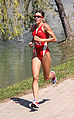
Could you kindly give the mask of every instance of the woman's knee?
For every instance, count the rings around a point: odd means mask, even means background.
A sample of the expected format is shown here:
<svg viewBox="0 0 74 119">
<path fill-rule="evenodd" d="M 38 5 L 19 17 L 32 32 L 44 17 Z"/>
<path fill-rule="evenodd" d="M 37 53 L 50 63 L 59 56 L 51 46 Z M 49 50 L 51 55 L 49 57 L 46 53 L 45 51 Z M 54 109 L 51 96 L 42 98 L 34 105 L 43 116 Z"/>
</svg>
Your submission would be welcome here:
<svg viewBox="0 0 74 119">
<path fill-rule="evenodd" d="M 37 81 L 38 83 L 39 75 L 34 75 L 33 77 L 33 81 Z"/>
</svg>

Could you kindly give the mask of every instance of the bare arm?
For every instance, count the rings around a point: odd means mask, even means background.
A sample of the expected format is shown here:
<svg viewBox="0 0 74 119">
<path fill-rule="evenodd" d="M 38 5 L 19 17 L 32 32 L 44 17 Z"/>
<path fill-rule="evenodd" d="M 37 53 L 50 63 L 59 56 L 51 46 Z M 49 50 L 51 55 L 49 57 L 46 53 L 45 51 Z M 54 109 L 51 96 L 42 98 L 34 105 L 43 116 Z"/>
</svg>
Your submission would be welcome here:
<svg viewBox="0 0 74 119">
<path fill-rule="evenodd" d="M 47 39 L 42 39 L 37 36 L 34 37 L 34 40 L 38 41 L 47 42 L 56 42 L 57 40 L 56 36 L 55 35 L 51 29 L 48 24 L 44 23 L 43 26 L 43 31 L 48 33 L 48 34 L 52 37 Z"/>
<path fill-rule="evenodd" d="M 33 46 L 34 37 L 31 42 L 29 44 L 30 47 L 34 47 Z"/>
<path fill-rule="evenodd" d="M 29 42 L 29 46 L 32 47 L 33 47 L 34 37 L 33 37 L 31 42 Z M 32 25 L 31 27 L 32 33 L 34 28 L 35 30 L 36 25 Z"/>
</svg>

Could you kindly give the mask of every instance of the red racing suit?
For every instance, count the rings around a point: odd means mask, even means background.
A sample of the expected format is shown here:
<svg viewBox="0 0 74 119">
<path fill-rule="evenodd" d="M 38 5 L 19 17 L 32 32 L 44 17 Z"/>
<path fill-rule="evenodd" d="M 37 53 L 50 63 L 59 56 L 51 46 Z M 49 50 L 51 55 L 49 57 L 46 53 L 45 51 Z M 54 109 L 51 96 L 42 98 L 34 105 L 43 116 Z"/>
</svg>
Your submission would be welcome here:
<svg viewBox="0 0 74 119">
<path fill-rule="evenodd" d="M 42 60 L 42 59 L 45 53 L 46 54 L 48 52 L 50 52 L 48 48 L 48 46 L 47 42 L 35 41 L 34 42 L 34 43 L 37 55 L 40 60 Z M 42 29 L 43 23 L 40 27 L 34 30 L 33 31 L 32 35 L 35 36 L 37 36 L 42 39 L 46 39 L 49 38 L 49 34 L 47 32 L 47 34 L 42 31 Z"/>
</svg>

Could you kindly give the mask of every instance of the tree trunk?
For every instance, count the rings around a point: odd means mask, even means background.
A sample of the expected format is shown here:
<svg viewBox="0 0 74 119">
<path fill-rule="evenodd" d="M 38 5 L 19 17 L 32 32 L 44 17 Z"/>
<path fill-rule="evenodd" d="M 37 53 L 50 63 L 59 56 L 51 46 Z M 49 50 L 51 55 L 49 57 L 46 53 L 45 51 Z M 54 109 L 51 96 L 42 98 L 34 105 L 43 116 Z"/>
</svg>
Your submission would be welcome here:
<svg viewBox="0 0 74 119">
<path fill-rule="evenodd" d="M 71 38 L 72 40 L 72 31 L 68 20 L 64 10 L 63 3 L 62 5 L 62 0 L 55 0 L 55 2 L 57 6 L 59 13 L 60 18 L 62 23 L 65 34 L 66 38 Z"/>
</svg>

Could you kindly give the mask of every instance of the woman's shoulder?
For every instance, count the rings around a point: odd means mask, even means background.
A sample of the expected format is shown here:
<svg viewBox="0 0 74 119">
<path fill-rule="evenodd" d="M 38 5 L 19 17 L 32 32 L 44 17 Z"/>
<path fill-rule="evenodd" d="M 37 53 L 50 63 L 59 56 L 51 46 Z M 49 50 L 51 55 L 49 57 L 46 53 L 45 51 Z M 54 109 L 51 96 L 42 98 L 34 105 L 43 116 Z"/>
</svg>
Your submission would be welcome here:
<svg viewBox="0 0 74 119">
<path fill-rule="evenodd" d="M 43 27 L 46 28 L 50 26 L 46 23 L 43 23 Z"/>
<path fill-rule="evenodd" d="M 47 31 L 48 29 L 52 29 L 50 27 L 47 23 L 44 23 L 43 26 L 44 30 Z"/>
</svg>

